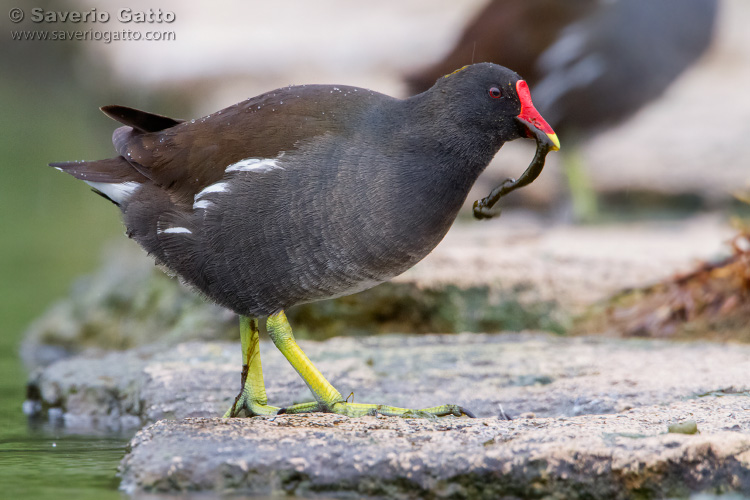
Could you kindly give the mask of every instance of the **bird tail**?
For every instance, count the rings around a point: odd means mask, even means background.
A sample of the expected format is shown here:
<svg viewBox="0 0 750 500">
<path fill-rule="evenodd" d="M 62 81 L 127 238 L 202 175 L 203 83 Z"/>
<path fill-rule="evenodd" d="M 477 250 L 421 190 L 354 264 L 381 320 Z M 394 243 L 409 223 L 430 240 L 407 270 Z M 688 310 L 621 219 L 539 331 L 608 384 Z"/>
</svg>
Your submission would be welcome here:
<svg viewBox="0 0 750 500">
<path fill-rule="evenodd" d="M 54 162 L 49 165 L 89 184 L 93 189 L 97 193 L 119 206 L 128 199 L 130 195 L 148 179 L 131 165 L 122 156 L 108 159 L 92 161 Z"/>
<path fill-rule="evenodd" d="M 183 122 L 185 120 L 169 118 L 165 116 L 147 112 L 124 106 L 118 105 L 108 105 L 100 108 L 101 111 L 109 117 L 123 124 L 133 128 L 135 131 L 144 133 L 155 132 L 170 128 Z"/>
</svg>

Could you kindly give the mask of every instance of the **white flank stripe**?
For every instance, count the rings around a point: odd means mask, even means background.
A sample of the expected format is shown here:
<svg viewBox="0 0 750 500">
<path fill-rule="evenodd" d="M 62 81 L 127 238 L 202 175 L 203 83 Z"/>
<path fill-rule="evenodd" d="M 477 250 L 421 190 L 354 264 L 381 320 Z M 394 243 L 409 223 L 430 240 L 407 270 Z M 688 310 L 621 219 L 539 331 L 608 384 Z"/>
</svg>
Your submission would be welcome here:
<svg viewBox="0 0 750 500">
<path fill-rule="evenodd" d="M 199 200 L 201 201 L 196 201 L 193 205 L 193 210 L 200 209 L 207 209 L 212 203 L 208 200 Z"/>
<path fill-rule="evenodd" d="M 110 199 L 118 203 L 122 202 L 131 196 L 139 188 L 141 184 L 134 181 L 130 181 L 119 183 L 109 183 L 85 181 L 84 182 L 106 195 Z"/>
<path fill-rule="evenodd" d="M 229 189 L 227 188 L 228 184 L 227 182 L 221 182 L 210 185 L 195 195 L 194 200 L 195 201 L 199 200 L 202 197 L 206 195 L 212 193 L 216 193 L 225 192 Z"/>
<path fill-rule="evenodd" d="M 276 159 L 254 158 L 247 158 L 231 165 L 225 169 L 225 172 L 254 171 L 254 172 L 263 173 L 271 171 L 275 169 L 284 169 L 279 166 Z"/>
<path fill-rule="evenodd" d="M 182 227 L 171 227 L 173 228 L 169 228 L 162 231 L 162 230 L 157 231 L 158 235 L 163 233 L 168 234 L 176 234 L 180 233 L 191 234 L 193 232 L 186 228 Z"/>
</svg>

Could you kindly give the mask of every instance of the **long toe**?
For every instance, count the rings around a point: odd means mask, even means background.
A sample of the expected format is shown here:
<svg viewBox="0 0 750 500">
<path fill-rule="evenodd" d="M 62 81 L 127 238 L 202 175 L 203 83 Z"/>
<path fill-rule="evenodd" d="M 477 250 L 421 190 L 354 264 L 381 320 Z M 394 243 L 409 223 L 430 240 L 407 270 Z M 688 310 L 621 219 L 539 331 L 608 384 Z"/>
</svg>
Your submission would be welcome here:
<svg viewBox="0 0 750 500">
<path fill-rule="evenodd" d="M 330 411 L 334 413 L 355 417 L 367 415 L 374 415 L 397 416 L 405 418 L 434 418 L 448 416 L 454 416 L 459 417 L 464 416 L 475 418 L 473 413 L 457 405 L 448 404 L 434 407 L 419 409 L 413 409 L 396 407 L 387 405 L 363 404 L 341 402 L 333 404 Z"/>
<path fill-rule="evenodd" d="M 227 410 L 223 416 L 223 418 L 234 418 L 244 416 L 248 417 L 259 416 L 270 416 L 279 414 L 282 409 L 255 401 L 253 401 L 246 397 L 244 393 L 241 393 L 236 399 L 234 404 Z"/>
<path fill-rule="evenodd" d="M 404 408 L 387 405 L 338 402 L 326 405 L 315 402 L 309 402 L 292 405 L 279 410 L 278 414 L 293 414 L 322 412 L 339 414 L 354 418 L 355 417 L 381 415 L 408 418 L 425 418 L 432 419 L 440 417 L 449 416 L 476 418 L 472 412 L 460 406 L 449 404 L 429 408 L 417 409 Z"/>
</svg>

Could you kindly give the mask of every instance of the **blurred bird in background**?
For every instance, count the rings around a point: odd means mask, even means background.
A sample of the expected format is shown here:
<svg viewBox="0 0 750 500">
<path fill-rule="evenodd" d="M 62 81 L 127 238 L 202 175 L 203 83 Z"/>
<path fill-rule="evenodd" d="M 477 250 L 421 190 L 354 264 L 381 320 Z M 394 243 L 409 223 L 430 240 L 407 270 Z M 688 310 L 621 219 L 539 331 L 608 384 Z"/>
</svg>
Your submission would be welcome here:
<svg viewBox="0 0 750 500">
<path fill-rule="evenodd" d="M 406 77 L 410 93 L 418 93 L 427 89 L 437 77 L 472 62 L 488 61 L 507 66 L 524 75 L 531 87 L 533 98 L 540 112 L 557 132 L 563 144 L 563 166 L 569 183 L 574 220 L 589 221 L 596 218 L 598 210 L 596 196 L 581 162 L 580 145 L 583 140 L 625 120 L 661 94 L 706 51 L 712 39 L 719 0 L 492 0 L 467 26 L 456 45 L 440 62 Z"/>
</svg>

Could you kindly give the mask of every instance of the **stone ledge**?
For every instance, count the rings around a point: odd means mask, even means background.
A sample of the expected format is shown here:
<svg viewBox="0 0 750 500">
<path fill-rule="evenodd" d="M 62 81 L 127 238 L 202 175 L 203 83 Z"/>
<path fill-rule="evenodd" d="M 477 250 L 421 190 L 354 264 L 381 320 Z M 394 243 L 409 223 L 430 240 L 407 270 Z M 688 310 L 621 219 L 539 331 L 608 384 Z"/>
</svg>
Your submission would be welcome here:
<svg viewBox="0 0 750 500">
<path fill-rule="evenodd" d="M 682 496 L 695 491 L 750 491 L 750 398 L 746 396 L 711 397 L 635 409 L 617 415 L 589 415 L 561 418 L 524 418 L 515 420 L 446 418 L 434 421 L 383 417 L 348 418 L 335 415 L 279 416 L 274 418 L 232 419 L 192 419 L 158 422 L 139 432 L 132 441 L 129 452 L 121 463 L 122 487 L 127 493 L 142 492 L 210 491 L 266 495 L 333 495 L 345 498 L 368 496 L 392 498 L 603 498 L 614 499 Z M 667 434 L 667 424 L 684 419 L 697 421 L 699 435 Z"/>
<path fill-rule="evenodd" d="M 750 346 L 580 337 L 574 338 L 529 333 L 519 334 L 396 335 L 361 338 L 336 338 L 324 342 L 304 341 L 300 344 L 323 373 L 345 396 L 353 391 L 355 402 L 380 403 L 419 408 L 452 402 L 467 407 L 480 417 L 496 417 L 502 409 L 513 417 L 531 412 L 540 417 L 569 417 L 587 414 L 608 414 L 651 405 L 667 404 L 712 393 L 744 393 L 750 391 Z M 209 417 L 221 415 L 229 407 L 239 388 L 240 359 L 239 344 L 190 342 L 172 348 L 91 354 L 57 362 L 34 375 L 32 386 L 44 408 L 53 409 L 52 415 L 61 415 L 68 429 L 110 428 L 115 429 L 134 428 L 166 418 Z M 312 399 L 308 389 L 272 343 L 262 342 L 261 352 L 269 402 L 281 406 Z"/>
</svg>

